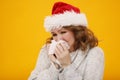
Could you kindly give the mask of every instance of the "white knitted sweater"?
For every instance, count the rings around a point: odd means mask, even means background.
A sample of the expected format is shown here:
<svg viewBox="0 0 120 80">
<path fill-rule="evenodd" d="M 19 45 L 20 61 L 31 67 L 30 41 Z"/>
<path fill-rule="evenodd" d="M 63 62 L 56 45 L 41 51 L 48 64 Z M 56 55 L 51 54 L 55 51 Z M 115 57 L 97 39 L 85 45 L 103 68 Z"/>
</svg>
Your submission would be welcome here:
<svg viewBox="0 0 120 80">
<path fill-rule="evenodd" d="M 101 80 L 103 79 L 104 67 L 104 55 L 102 49 L 98 47 L 95 47 L 85 52 L 81 51 L 82 50 L 77 50 L 74 52 L 70 53 L 71 55 L 71 61 L 73 61 L 73 63 L 67 67 L 60 73 L 58 69 L 56 69 L 56 67 L 51 62 L 48 56 L 48 53 L 47 48 L 45 45 L 41 50 L 37 62 L 35 69 L 31 72 L 31 75 L 30 75 L 28 80 Z M 75 59 L 76 54 L 77 56 Z M 74 58 L 74 62 L 73 60 Z"/>
</svg>

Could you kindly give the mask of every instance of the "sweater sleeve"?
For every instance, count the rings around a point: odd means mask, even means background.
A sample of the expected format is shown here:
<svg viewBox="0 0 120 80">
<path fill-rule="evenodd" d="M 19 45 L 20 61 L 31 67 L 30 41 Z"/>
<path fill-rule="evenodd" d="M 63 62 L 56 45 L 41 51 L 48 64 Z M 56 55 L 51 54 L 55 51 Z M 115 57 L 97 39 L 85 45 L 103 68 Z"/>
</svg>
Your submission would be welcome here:
<svg viewBox="0 0 120 80">
<path fill-rule="evenodd" d="M 54 64 L 51 63 L 49 59 L 47 53 L 47 49 L 45 45 L 41 50 L 39 54 L 39 55 L 35 69 L 31 72 L 31 74 L 28 79 L 29 80 L 57 80 L 58 76 L 58 71 L 55 67 Z"/>
<path fill-rule="evenodd" d="M 102 80 L 103 76 L 104 66 L 104 57 L 102 49 L 98 48 L 100 47 L 96 47 L 94 48 L 89 51 L 87 56 L 85 60 L 86 64 L 86 66 L 84 66 L 84 72 L 82 75 L 81 72 L 79 70 L 75 70 L 76 66 L 76 63 L 74 63 L 65 68 L 63 72 L 61 73 L 59 77 L 61 78 L 62 75 L 62 79 L 59 80 Z"/>
<path fill-rule="evenodd" d="M 101 48 L 97 47 L 94 48 L 89 51 L 89 53 L 87 59 L 87 65 L 85 71 L 84 80 L 102 80 L 103 79 L 104 67 L 104 54 Z"/>
</svg>

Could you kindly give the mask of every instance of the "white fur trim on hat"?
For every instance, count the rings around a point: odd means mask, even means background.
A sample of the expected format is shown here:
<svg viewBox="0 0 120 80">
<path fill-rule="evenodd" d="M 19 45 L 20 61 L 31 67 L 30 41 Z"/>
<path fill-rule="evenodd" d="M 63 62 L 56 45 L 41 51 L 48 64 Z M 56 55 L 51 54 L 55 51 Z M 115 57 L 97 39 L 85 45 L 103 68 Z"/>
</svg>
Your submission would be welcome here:
<svg viewBox="0 0 120 80">
<path fill-rule="evenodd" d="M 84 13 L 77 13 L 73 11 L 69 12 L 71 11 L 67 11 L 62 14 L 55 14 L 57 15 L 48 16 L 46 17 L 44 22 L 44 26 L 46 30 L 46 31 L 50 32 L 52 30 L 56 28 L 58 28 L 62 26 L 62 27 L 65 26 L 76 25 L 74 26 L 80 25 L 88 27 L 87 26 L 87 21 L 86 17 Z"/>
</svg>

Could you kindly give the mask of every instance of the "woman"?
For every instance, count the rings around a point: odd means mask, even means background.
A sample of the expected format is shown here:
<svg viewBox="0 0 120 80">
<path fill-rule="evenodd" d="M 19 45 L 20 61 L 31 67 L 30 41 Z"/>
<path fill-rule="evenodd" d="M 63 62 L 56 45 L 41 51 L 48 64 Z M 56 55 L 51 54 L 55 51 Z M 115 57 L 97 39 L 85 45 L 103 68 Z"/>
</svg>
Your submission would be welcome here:
<svg viewBox="0 0 120 80">
<path fill-rule="evenodd" d="M 29 78 L 29 80 L 102 80 L 103 76 L 104 68 L 104 55 L 102 49 L 97 46 L 98 45 L 98 41 L 96 37 L 94 35 L 92 31 L 87 28 L 87 23 L 86 16 L 82 13 L 80 13 L 80 11 L 78 8 L 66 3 L 62 2 L 56 2 L 53 7 L 52 12 L 52 16 L 47 16 L 45 20 L 45 29 L 51 33 L 52 35 L 52 37 L 48 39 L 45 46 L 41 49 L 35 69 L 32 72 Z M 53 49 L 53 41 L 57 42 Z M 53 52 L 50 52 L 50 50 L 53 50 Z M 62 40 L 64 42 L 59 42 Z"/>
</svg>

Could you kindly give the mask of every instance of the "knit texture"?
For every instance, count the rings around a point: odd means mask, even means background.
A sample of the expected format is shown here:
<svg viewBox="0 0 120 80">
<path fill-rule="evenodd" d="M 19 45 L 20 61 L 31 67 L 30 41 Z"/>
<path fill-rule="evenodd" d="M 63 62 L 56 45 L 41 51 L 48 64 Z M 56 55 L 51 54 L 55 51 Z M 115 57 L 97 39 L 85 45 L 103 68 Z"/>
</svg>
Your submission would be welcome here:
<svg viewBox="0 0 120 80">
<path fill-rule="evenodd" d="M 37 63 L 35 68 L 31 73 L 28 80 L 59 80 L 57 79 L 62 80 L 101 80 L 103 79 L 104 67 L 104 55 L 102 49 L 98 47 L 95 47 L 85 52 L 81 51 L 82 50 L 77 50 L 71 53 L 70 52 L 71 58 L 72 59 L 70 60 L 74 62 L 72 64 L 65 68 L 64 69 L 61 74 L 60 72 L 59 74 L 59 70 L 56 69 L 54 65 L 55 64 L 52 64 L 48 56 L 47 48 L 45 45 L 41 50 L 38 58 Z M 73 61 L 73 60 L 76 55 L 77 55 L 76 59 Z"/>
</svg>

